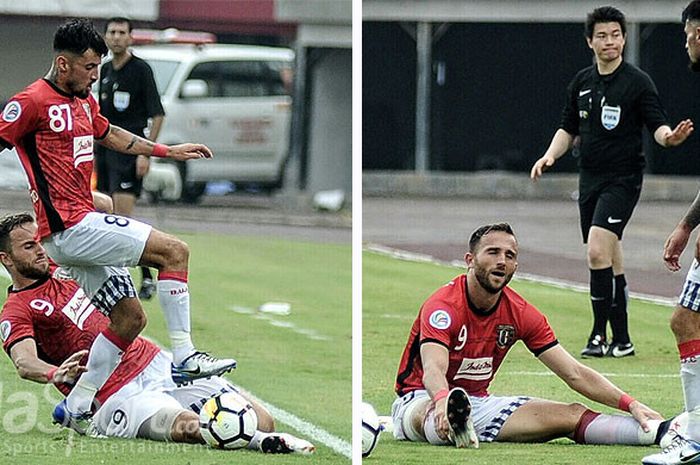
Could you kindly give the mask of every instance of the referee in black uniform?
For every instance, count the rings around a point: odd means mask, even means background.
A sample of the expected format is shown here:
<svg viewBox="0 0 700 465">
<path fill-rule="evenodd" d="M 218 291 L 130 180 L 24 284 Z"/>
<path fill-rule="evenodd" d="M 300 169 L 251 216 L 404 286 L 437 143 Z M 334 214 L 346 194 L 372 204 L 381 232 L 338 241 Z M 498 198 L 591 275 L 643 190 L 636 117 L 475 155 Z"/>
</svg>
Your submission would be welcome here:
<svg viewBox="0 0 700 465">
<path fill-rule="evenodd" d="M 128 18 L 116 17 L 107 21 L 105 32 L 105 41 L 112 53 L 112 60 L 105 63 L 101 69 L 99 85 L 99 101 L 101 112 L 111 123 L 126 129 L 137 135 L 144 137 L 144 130 L 148 124 L 148 118 L 153 119 L 148 139 L 155 141 L 157 137 L 164 118 L 164 112 L 151 68 L 145 61 L 135 56 L 130 52 L 132 24 Z M 132 216 L 135 203 L 141 192 L 143 177 L 147 174 L 149 167 L 149 157 L 133 157 L 98 146 L 96 154 L 97 190 L 112 196 L 115 213 L 128 217 Z M 139 297 L 143 300 L 149 300 L 155 292 L 155 284 L 149 268 L 142 267 L 143 277 Z"/>
<path fill-rule="evenodd" d="M 593 328 L 586 346 L 581 353 L 583 357 L 601 357 L 607 354 L 618 357 L 634 355 L 634 347 L 629 337 L 627 319 L 627 286 L 624 274 L 621 243 L 623 231 L 640 196 L 645 159 L 642 150 L 642 132 L 645 125 L 659 144 L 664 147 L 680 145 L 693 132 L 691 120 L 682 120 L 674 130 L 670 128 L 653 81 L 645 72 L 623 61 L 626 27 L 625 15 L 613 6 L 599 7 L 588 14 L 585 29 L 586 40 L 595 57 L 595 64 L 578 72 L 570 84 L 561 123 L 545 153 L 532 167 L 531 178 L 536 180 L 573 146 L 575 138 L 580 137 L 579 213 L 583 240 L 587 245 L 587 259 L 590 272 L 590 295 L 593 312 Z M 608 320 L 612 330 L 612 341 L 608 344 L 607 329 Z"/>
</svg>

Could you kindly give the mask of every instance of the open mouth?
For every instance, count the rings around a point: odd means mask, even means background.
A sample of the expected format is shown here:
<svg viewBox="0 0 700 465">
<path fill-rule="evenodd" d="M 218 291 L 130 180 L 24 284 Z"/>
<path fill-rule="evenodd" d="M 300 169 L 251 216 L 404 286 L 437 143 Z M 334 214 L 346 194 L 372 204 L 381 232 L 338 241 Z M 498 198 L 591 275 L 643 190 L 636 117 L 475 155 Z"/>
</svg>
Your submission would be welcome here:
<svg viewBox="0 0 700 465">
<path fill-rule="evenodd" d="M 493 271 L 492 273 L 494 276 L 501 277 L 501 278 L 506 276 L 505 272 L 501 271 Z"/>
</svg>

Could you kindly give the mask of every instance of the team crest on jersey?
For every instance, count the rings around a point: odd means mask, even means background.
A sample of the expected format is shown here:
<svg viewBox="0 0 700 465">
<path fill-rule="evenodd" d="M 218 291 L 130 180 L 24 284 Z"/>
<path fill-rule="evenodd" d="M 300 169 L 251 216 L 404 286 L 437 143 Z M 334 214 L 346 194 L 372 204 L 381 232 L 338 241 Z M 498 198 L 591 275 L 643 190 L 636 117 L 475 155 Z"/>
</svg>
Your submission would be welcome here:
<svg viewBox="0 0 700 465">
<path fill-rule="evenodd" d="M 73 138 L 74 144 L 74 166 L 77 168 L 80 163 L 87 162 L 93 160 L 93 135 L 87 135 Z"/>
<path fill-rule="evenodd" d="M 605 129 L 610 130 L 616 128 L 620 120 L 621 114 L 621 106 L 615 106 L 603 105 L 601 113 L 601 123 Z"/>
<path fill-rule="evenodd" d="M 11 322 L 7 320 L 5 320 L 0 323 L 0 336 L 3 342 L 6 341 L 10 334 L 11 330 Z"/>
<path fill-rule="evenodd" d="M 15 101 L 8 102 L 3 111 L 2 116 L 4 121 L 10 123 L 18 120 L 22 112 L 22 108 L 19 102 Z"/>
<path fill-rule="evenodd" d="M 430 315 L 429 320 L 430 325 L 437 329 L 443 330 L 448 328 L 451 324 L 451 319 L 448 313 L 445 310 L 439 309 L 436 310 Z"/>
<path fill-rule="evenodd" d="M 497 344 L 499 348 L 505 348 L 511 345 L 515 342 L 515 330 L 514 326 L 510 325 L 499 325 L 496 327 L 497 337 Z"/>
</svg>

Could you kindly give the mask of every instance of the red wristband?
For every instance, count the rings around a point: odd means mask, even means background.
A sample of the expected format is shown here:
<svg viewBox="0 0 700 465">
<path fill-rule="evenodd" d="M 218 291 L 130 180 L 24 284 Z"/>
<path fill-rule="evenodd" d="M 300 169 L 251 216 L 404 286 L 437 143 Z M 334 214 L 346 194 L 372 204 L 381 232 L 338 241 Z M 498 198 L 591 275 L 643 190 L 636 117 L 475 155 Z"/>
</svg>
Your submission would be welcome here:
<svg viewBox="0 0 700 465">
<path fill-rule="evenodd" d="M 631 403 L 635 401 L 635 399 L 629 395 L 625 393 L 621 397 L 618 403 L 618 409 L 619 409 L 623 411 L 629 412 L 629 407 Z"/>
<path fill-rule="evenodd" d="M 163 157 L 167 157 L 168 147 L 167 145 L 156 143 L 153 148 L 153 150 L 151 156 L 165 158 Z"/>
<path fill-rule="evenodd" d="M 48 369 L 45 375 L 47 377 L 48 383 L 53 383 L 53 379 L 54 375 L 57 370 L 57 367 L 53 367 L 49 369 Z"/>
<path fill-rule="evenodd" d="M 448 396 L 449 392 L 449 390 L 447 389 L 442 389 L 435 394 L 433 398 L 433 402 L 436 402 Z"/>
</svg>

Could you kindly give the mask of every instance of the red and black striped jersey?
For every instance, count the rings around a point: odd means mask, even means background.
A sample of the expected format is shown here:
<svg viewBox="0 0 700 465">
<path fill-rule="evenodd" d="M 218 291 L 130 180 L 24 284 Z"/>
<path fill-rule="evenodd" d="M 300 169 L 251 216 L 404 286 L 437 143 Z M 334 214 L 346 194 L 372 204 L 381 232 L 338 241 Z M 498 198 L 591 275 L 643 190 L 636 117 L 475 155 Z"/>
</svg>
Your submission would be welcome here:
<svg viewBox="0 0 700 465">
<path fill-rule="evenodd" d="M 31 337 L 36 343 L 38 357 L 47 363 L 58 366 L 71 355 L 83 349 L 90 349 L 96 336 L 109 326 L 109 318 L 98 311 L 75 281 L 46 277 L 23 289 L 17 290 L 10 288 L 7 299 L 0 314 L 0 333 L 5 351 L 9 354 L 13 344 Z M 96 396 L 97 401 L 101 403 L 143 371 L 160 350 L 156 345 L 138 336 L 123 355 L 120 363 Z M 67 394 L 71 388 L 68 384 L 56 385 L 62 393 Z M 83 365 L 87 360 L 87 356 L 82 361 Z"/>
<path fill-rule="evenodd" d="M 11 98 L 5 107 L 0 118 L 0 143 L 7 148 L 15 147 L 28 178 L 30 193 L 39 228 L 39 236 L 43 238 L 55 232 L 59 232 L 76 224 L 89 212 L 94 211 L 90 183 L 93 167 L 93 140 L 105 137 L 109 129 L 109 121 L 100 114 L 99 105 L 91 94 L 84 99 L 66 94 L 46 79 L 39 79 Z"/>
<path fill-rule="evenodd" d="M 472 396 L 486 396 L 491 382 L 509 350 L 516 341 L 521 340 L 536 356 L 559 343 L 545 316 L 508 286 L 504 287 L 499 300 L 494 309 L 487 312 L 480 312 L 471 308 L 467 298 L 467 276 L 463 274 L 457 277 L 434 293 L 423 305 L 412 327 L 400 364 L 395 387 L 396 392 L 401 396 L 413 390 L 423 389 L 423 366 L 420 354 L 420 344 L 427 342 L 441 344 L 449 350 L 449 364 L 446 377 L 450 388 L 462 387 Z"/>
</svg>

